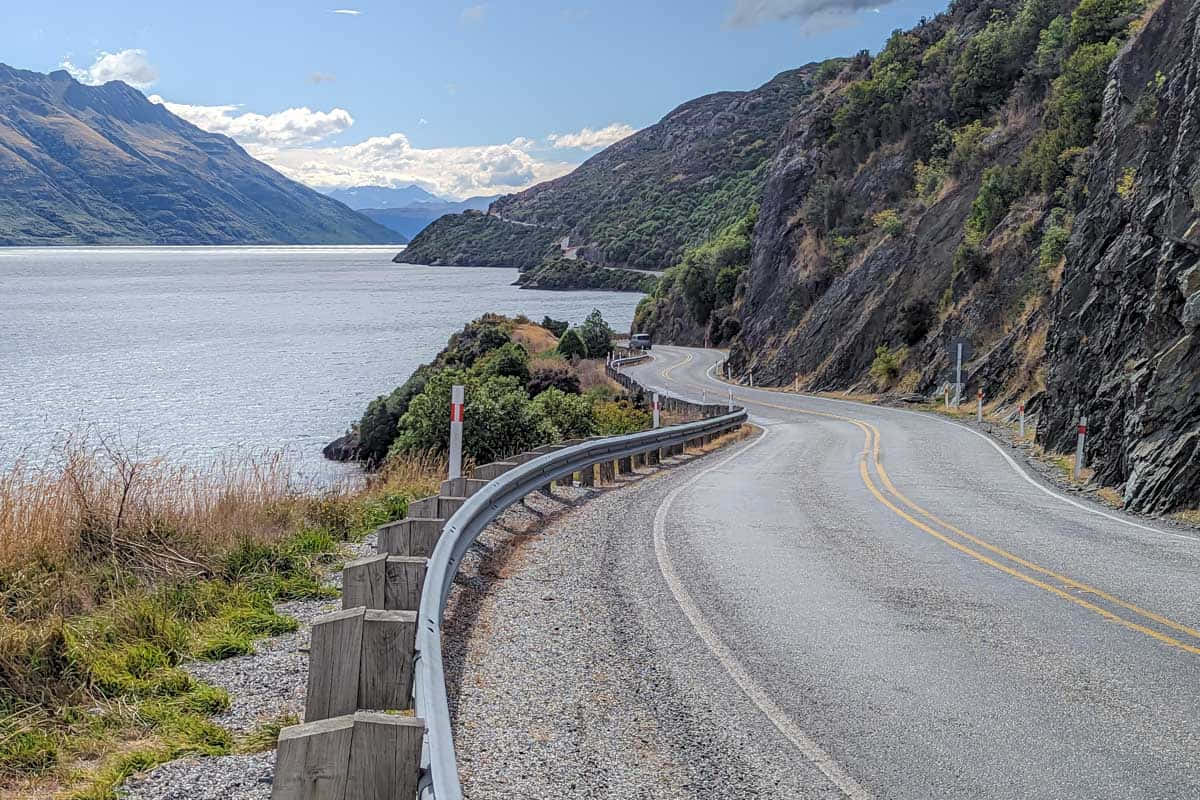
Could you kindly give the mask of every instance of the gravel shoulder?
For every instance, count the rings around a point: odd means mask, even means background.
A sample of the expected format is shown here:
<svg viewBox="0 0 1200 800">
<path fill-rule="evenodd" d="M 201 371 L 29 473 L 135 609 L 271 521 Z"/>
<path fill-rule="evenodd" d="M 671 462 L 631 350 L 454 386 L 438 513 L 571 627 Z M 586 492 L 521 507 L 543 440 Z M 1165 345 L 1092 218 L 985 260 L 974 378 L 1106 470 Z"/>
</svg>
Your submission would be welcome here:
<svg viewBox="0 0 1200 800">
<path fill-rule="evenodd" d="M 653 514 L 669 492 L 702 470 L 736 453 L 741 444 L 655 472 L 637 476 L 617 491 L 610 490 L 527 535 L 490 531 L 481 540 L 489 555 L 476 565 L 469 625 L 453 616 L 446 621 L 454 644 L 446 653 L 458 755 L 465 796 L 471 800 L 502 798 L 831 798 L 840 796 L 747 699 L 694 632 L 659 572 L 653 545 Z M 779 756 L 796 751 L 794 760 Z"/>
</svg>

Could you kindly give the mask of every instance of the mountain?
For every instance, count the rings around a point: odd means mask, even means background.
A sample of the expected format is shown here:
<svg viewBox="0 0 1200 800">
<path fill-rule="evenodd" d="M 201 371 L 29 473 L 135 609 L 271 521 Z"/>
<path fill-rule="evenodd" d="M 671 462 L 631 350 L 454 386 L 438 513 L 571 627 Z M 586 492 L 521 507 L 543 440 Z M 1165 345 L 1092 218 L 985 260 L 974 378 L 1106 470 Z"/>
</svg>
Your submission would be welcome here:
<svg viewBox="0 0 1200 800">
<path fill-rule="evenodd" d="M 768 167 L 758 213 L 683 256 L 640 307 L 634 325 L 680 342 L 728 343 L 730 368 L 764 385 L 932 394 L 948 380 L 950 344 L 961 336 L 971 344 L 967 395 L 982 391 L 989 406 L 1013 410 L 1019 402 L 1037 418 L 1037 443 L 1053 452 L 1072 453 L 1079 415 L 1089 421 L 1086 457 L 1097 481 L 1116 488 L 1132 510 L 1161 513 L 1200 504 L 1200 137 L 1199 0 L 955 0 L 946 12 L 907 31 L 896 31 L 875 58 L 865 53 L 821 66 L 812 92 L 797 108 Z"/>
<path fill-rule="evenodd" d="M 551 255 L 561 255 L 560 234 L 549 229 L 515 224 L 475 210 L 442 216 L 431 223 L 417 234 L 405 249 L 394 258 L 394 262 L 442 266 L 512 267 L 524 270 L 539 266 Z"/>
<path fill-rule="evenodd" d="M 435 220 L 445 215 L 459 214 L 468 210 L 485 211 L 500 195 L 470 197 L 463 201 L 454 201 L 418 202 L 401 208 L 367 208 L 359 209 L 360 213 L 397 232 L 409 239 L 413 237 Z"/>
<path fill-rule="evenodd" d="M 202 131 L 120 81 L 85 87 L 62 70 L 46 75 L 0 65 L 0 245 L 107 244 L 395 243 L 394 233 L 337 202 L 291 180 L 253 158 L 230 138 Z"/>
<path fill-rule="evenodd" d="M 537 267 L 538 263 L 515 262 L 515 258 L 538 249 L 520 241 L 537 229 L 568 238 L 571 245 L 579 247 L 579 255 L 599 265 L 660 269 L 675 263 L 685 251 L 745 214 L 760 193 L 779 138 L 796 108 L 811 89 L 815 66 L 786 72 L 753 91 L 716 93 L 682 104 L 658 122 L 601 151 L 567 175 L 495 201 L 490 215 L 518 224 L 506 236 L 512 251 L 492 255 L 495 259 L 524 268 Z M 404 261 L 455 263 L 455 255 L 479 250 L 472 237 L 495 239 L 495 230 L 479 217 L 457 220 L 453 237 L 442 235 L 443 251 L 432 251 L 424 247 L 400 255 Z"/>
<path fill-rule="evenodd" d="M 405 207 L 419 203 L 443 203 L 447 201 L 414 184 L 404 187 L 364 186 L 333 190 L 324 193 L 355 210 L 381 208 L 394 208 Z"/>
</svg>

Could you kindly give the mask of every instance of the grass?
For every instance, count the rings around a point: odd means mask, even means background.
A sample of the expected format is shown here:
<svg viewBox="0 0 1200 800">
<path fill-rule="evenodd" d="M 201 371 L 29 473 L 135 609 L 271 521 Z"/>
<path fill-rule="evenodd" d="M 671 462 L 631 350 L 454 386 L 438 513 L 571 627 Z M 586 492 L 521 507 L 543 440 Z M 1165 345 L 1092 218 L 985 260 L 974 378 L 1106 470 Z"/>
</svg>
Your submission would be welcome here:
<svg viewBox="0 0 1200 800">
<path fill-rule="evenodd" d="M 440 459 L 419 457 L 389 465 L 363 485 L 322 489 L 293 482 L 291 465 L 279 456 L 224 462 L 201 471 L 77 441 L 66 445 L 55 467 L 36 471 L 20 465 L 0 477 L 0 770 L 0 793 L 7 797 L 51 797 L 107 800 L 127 776 L 185 754 L 216 755 L 234 751 L 234 738 L 210 719 L 230 703 L 224 691 L 195 680 L 179 666 L 188 659 L 222 659 L 253 652 L 254 639 L 295 630 L 298 622 L 274 611 L 278 601 L 335 595 L 321 581 L 347 541 L 360 537 L 377 525 L 402 516 L 410 499 L 433 493 L 445 469 Z"/>
<path fill-rule="evenodd" d="M 243 754 L 250 754 L 262 752 L 276 748 L 281 730 L 286 727 L 299 724 L 300 720 L 296 714 L 286 714 L 273 719 L 262 722 L 254 729 L 239 739 L 236 744 L 236 752 Z"/>
</svg>

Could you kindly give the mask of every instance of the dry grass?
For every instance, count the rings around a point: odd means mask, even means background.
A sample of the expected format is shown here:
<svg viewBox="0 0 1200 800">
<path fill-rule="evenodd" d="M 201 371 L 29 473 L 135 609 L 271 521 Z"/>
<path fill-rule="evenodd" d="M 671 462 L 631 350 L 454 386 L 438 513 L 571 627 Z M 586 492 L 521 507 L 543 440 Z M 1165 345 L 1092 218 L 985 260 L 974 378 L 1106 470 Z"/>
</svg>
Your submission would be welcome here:
<svg viewBox="0 0 1200 800">
<path fill-rule="evenodd" d="M 63 796 L 92 800 L 109 797 L 126 775 L 183 754 L 215 755 L 231 751 L 233 739 L 208 718 L 229 704 L 224 693 L 188 678 L 177 666 L 186 658 L 223 658 L 251 651 L 253 638 L 293 630 L 296 624 L 272 610 L 280 600 L 329 596 L 320 576 L 347 541 L 403 514 L 410 499 L 434 493 L 446 470 L 443 457 L 419 456 L 391 463 L 369 480 L 323 489 L 294 480 L 291 461 L 277 454 L 223 461 L 201 469 L 125 453 L 105 445 L 76 440 L 66 445 L 52 468 L 36 469 L 21 464 L 0 476 L 0 772 L 0 795 Z"/>
<path fill-rule="evenodd" d="M 585 392 L 600 387 L 611 393 L 620 394 L 625 390 L 607 375 L 605 368 L 605 363 L 603 359 L 581 359 L 573 366 L 579 379 L 581 391 Z"/>
<path fill-rule="evenodd" d="M 1200 509 L 1190 509 L 1176 512 L 1170 516 L 1174 519 L 1185 524 L 1200 527 Z"/>
<path fill-rule="evenodd" d="M 548 330 L 532 323 L 520 323 L 515 326 L 511 334 L 513 340 L 523 345 L 530 354 L 537 354 L 556 349 L 559 340 Z"/>
</svg>

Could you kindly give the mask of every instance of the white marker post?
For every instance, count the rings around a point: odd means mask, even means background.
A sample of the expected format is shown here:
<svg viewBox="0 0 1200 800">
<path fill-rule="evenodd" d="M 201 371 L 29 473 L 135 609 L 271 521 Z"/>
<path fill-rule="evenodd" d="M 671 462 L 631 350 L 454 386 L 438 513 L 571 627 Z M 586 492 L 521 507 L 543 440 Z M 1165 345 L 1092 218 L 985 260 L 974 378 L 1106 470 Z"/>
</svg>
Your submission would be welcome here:
<svg viewBox="0 0 1200 800">
<path fill-rule="evenodd" d="M 707 391 L 706 389 L 702 389 L 702 405 L 707 405 Z"/>
<path fill-rule="evenodd" d="M 653 428 L 656 429 L 660 427 L 660 404 L 659 395 L 656 391 L 653 395 Z"/>
<path fill-rule="evenodd" d="M 954 403 L 956 410 L 961 403 L 962 385 L 962 369 L 963 345 L 960 341 L 957 345 L 956 370 L 955 389 L 955 399 Z"/>
<path fill-rule="evenodd" d="M 1073 479 L 1079 481 L 1081 472 L 1084 467 L 1084 449 L 1087 430 L 1087 417 L 1084 416 L 1079 419 Z"/>
<path fill-rule="evenodd" d="M 733 393 L 732 389 L 728 389 L 728 409 L 731 413 L 734 409 L 734 402 Z"/>
<path fill-rule="evenodd" d="M 979 388 L 977 396 L 977 421 L 982 423 L 983 395 L 983 390 Z"/>
<path fill-rule="evenodd" d="M 463 385 L 453 385 L 452 389 L 450 421 L 449 478 L 454 479 L 461 477 L 462 471 L 462 448 L 464 409 L 464 397 L 465 391 Z"/>
<path fill-rule="evenodd" d="M 754 387 L 753 374 L 752 370 L 751 370 L 748 375 L 748 379 L 749 387 L 752 388 Z"/>
<path fill-rule="evenodd" d="M 949 391 L 949 387 L 947 384 L 944 388 L 944 406 L 948 409 L 950 404 Z"/>
<path fill-rule="evenodd" d="M 1021 439 L 1025 439 L 1025 406 L 1023 402 L 1019 406 L 1019 435 Z"/>
</svg>

